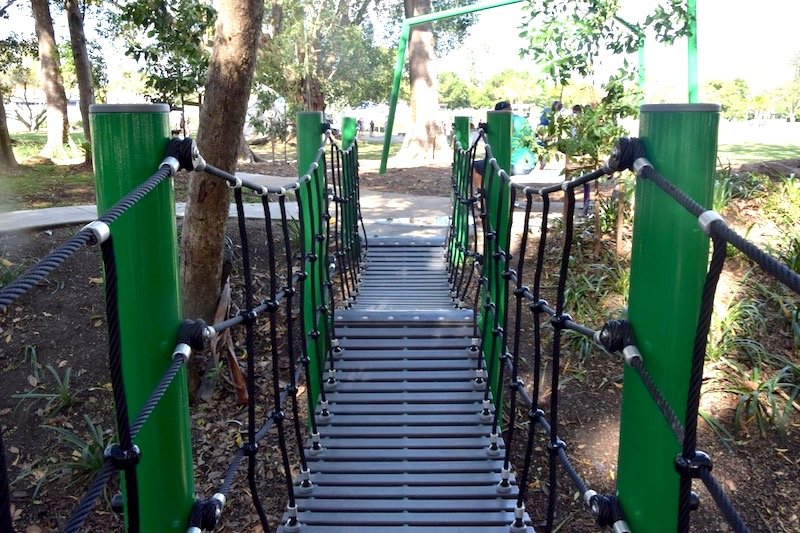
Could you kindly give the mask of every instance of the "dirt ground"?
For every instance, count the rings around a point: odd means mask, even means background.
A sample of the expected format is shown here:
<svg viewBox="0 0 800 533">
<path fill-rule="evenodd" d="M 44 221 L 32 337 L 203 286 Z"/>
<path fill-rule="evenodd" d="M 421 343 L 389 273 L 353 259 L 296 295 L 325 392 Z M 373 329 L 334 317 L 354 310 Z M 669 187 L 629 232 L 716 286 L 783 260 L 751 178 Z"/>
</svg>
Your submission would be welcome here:
<svg viewBox="0 0 800 533">
<path fill-rule="evenodd" d="M 85 416 L 101 429 L 107 441 L 113 433 L 101 267 L 97 249 L 87 248 L 78 252 L 42 284 L 0 316 L 0 419 L 12 481 L 12 503 L 16 530 L 28 533 L 59 530 L 86 487 L 86 480 L 67 475 L 48 479 L 46 474 L 61 462 L 78 462 L 74 448 L 66 445 L 49 426 L 67 428 L 83 438 L 89 437 Z M 754 532 L 800 532 L 800 486 L 796 480 L 800 467 L 800 419 L 795 416 L 785 437 L 728 427 L 736 439 L 727 447 L 704 421 L 700 423 L 699 447 L 713 456 L 715 474 Z M 615 487 L 622 363 L 612 356 L 596 353 L 576 364 L 581 354 L 566 352 L 563 356 L 564 381 L 561 393 L 559 432 L 578 471 L 598 493 L 610 492 Z M 192 405 L 192 433 L 197 495 L 207 497 L 216 491 L 227 466 L 241 439 L 246 411 L 236 403 L 233 388 L 224 371 L 210 401 Z M 362 186 L 367 190 L 449 196 L 449 168 L 442 167 L 418 171 L 396 168 L 383 177 L 374 172 L 362 172 Z M 75 228 L 0 237 L 0 260 L 9 274 L 29 266 L 74 233 Z M 260 494 L 273 524 L 281 517 L 286 501 L 275 430 L 264 443 L 259 468 Z M 242 468 L 230 496 L 220 532 L 260 532 Z M 581 506 L 567 477 L 560 475 L 556 531 L 579 533 L 596 529 Z M 11 397 L 33 389 L 47 393 L 55 390 L 55 379 L 47 368 L 49 364 L 61 377 L 70 368 L 73 404 L 54 414 L 46 409 L 46 401 Z M 697 482 L 694 487 L 701 495 L 701 506 L 693 520 L 693 531 L 709 532 L 728 531 L 708 493 Z M 541 525 L 548 488 L 543 462 L 536 462 L 529 484 L 531 496 L 526 505 L 536 524 Z M 87 523 L 86 531 L 119 531 L 122 523 L 103 500 Z M 513 463 L 517 472 L 522 466 L 521 433 L 526 432 L 527 418 L 522 410 L 517 421 Z M 240 169 L 277 175 L 295 175 L 290 164 L 257 164 Z M 732 421 L 731 398 L 721 397 L 713 408 L 720 419 Z M 263 226 L 252 222 L 253 242 L 264 243 Z M 544 457 L 544 438 L 538 434 L 537 457 Z M 271 364 L 261 360 L 258 371 L 269 372 Z M 34 498 L 35 484 L 44 477 L 45 481 Z M 266 377 L 258 384 L 265 391 L 270 384 Z M 523 326 L 523 332 L 532 330 L 530 319 Z M 259 415 L 267 411 L 270 405 L 260 407 Z"/>
</svg>

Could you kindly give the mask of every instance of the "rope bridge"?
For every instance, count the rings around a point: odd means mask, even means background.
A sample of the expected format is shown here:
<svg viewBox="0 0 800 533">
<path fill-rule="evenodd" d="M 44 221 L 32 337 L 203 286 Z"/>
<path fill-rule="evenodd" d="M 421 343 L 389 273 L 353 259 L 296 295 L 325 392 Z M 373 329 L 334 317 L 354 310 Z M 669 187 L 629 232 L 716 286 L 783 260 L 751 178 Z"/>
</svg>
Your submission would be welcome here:
<svg viewBox="0 0 800 533">
<path fill-rule="evenodd" d="M 599 525 L 622 533 L 641 511 L 622 485 L 622 466 L 617 495 L 601 495 L 589 488 L 572 464 L 559 434 L 559 371 L 564 331 L 583 335 L 609 352 L 620 352 L 661 414 L 680 451 L 668 467 L 678 471 L 677 530 L 686 532 L 697 497 L 691 490 L 692 479 L 701 478 L 734 531 L 749 531 L 711 473 L 711 460 L 697 449 L 696 423 L 704 354 L 715 288 L 729 242 L 799 294 L 800 277 L 734 233 L 716 213 L 707 211 L 656 171 L 641 140 L 622 138 L 607 165 L 572 181 L 535 189 L 514 184 L 507 174 L 509 114 L 491 114 L 487 129 L 466 151 L 463 120 L 453 166 L 453 214 L 447 239 L 379 238 L 368 242 L 360 214 L 357 143 L 336 144 L 329 135 L 318 145 L 322 131 L 319 113 L 298 117 L 299 138 L 312 139 L 298 150 L 307 172 L 297 181 L 280 188 L 262 187 L 207 165 L 191 140 L 172 140 L 156 173 L 13 283 L 0 290 L 0 310 L 4 310 L 85 244 L 100 244 L 104 262 L 110 362 L 119 442 L 106 449 L 106 461 L 63 530 L 78 532 L 114 472 L 124 471 L 126 527 L 132 531 L 167 530 L 166 522 L 154 522 L 142 478 L 152 474 L 145 465 L 153 454 L 137 439 L 169 390 L 186 386 L 182 369 L 190 356 L 233 327 L 243 328 L 247 357 L 248 422 L 244 443 L 237 449 L 217 493 L 192 501 L 191 481 L 181 504 L 173 497 L 181 526 L 194 533 L 216 528 L 243 461 L 247 460 L 247 484 L 263 530 L 270 531 L 257 472 L 265 437 L 276 434 L 288 503 L 278 531 L 476 531 L 533 531 L 534 522 L 550 532 L 555 524 L 559 471 L 563 468 Z M 645 349 L 640 351 L 633 331 L 639 332 L 631 304 L 631 321 L 608 321 L 597 329 L 576 323 L 564 307 L 572 243 L 575 188 L 628 167 L 644 182 L 657 187 L 699 220 L 714 247 L 698 313 L 688 392 L 681 404 L 664 392 Z M 206 172 L 228 184 L 238 211 L 244 299 L 237 314 L 215 325 L 192 319 L 174 325 L 175 349 L 161 356 L 163 370 L 140 405 L 130 407 L 119 306 L 115 222 L 181 168 Z M 564 229 L 554 306 L 543 299 L 542 281 L 548 244 L 551 195 L 565 194 Z M 261 197 L 267 239 L 266 282 L 256 281 L 244 217 L 244 190 Z M 256 417 L 256 361 L 263 357 L 256 346 L 256 329 L 265 321 L 271 366 L 269 412 L 264 421 Z M 525 508 L 539 430 L 544 435 L 549 487 L 546 510 Z M 552 326 L 550 401 L 540 403 L 545 322 Z M 534 198 L 542 203 L 542 218 L 532 275 L 527 260 Z M 12 531 L 6 469 L 0 461 L 0 531 Z M 484 145 L 488 164 L 480 188 L 474 189 L 469 175 L 480 143 Z M 520 380 L 520 355 L 526 342 L 534 352 L 531 388 Z M 297 199 L 300 243 L 293 246 L 287 194 Z M 525 455 L 515 475 L 510 452 L 519 439 Z M 524 313 L 532 315 L 533 339 L 521 332 Z M 523 230 L 515 231 L 516 204 L 524 202 Z M 517 434 L 517 418 L 527 411 L 527 433 Z M 305 382 L 307 405 L 301 407 L 298 392 Z M 187 446 L 164 437 L 159 446 Z M 300 419 L 303 410 L 310 414 L 305 429 Z M 281 373 L 280 358 L 288 359 L 288 368 Z M 686 405 L 685 416 L 675 410 L 673 405 Z M 305 443 L 290 451 L 290 442 Z"/>
</svg>

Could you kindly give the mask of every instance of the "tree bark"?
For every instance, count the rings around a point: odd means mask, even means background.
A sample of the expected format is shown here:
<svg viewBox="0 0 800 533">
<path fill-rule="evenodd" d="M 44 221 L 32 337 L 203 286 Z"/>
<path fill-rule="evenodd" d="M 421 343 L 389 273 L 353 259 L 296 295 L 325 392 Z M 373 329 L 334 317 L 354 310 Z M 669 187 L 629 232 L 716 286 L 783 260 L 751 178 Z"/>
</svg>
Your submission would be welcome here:
<svg viewBox="0 0 800 533">
<path fill-rule="evenodd" d="M 95 102 L 90 60 L 88 54 L 83 23 L 83 14 L 81 13 L 78 0 L 65 0 L 65 6 L 67 14 L 71 43 L 71 48 L 74 60 L 79 91 L 79 104 L 86 146 L 85 151 L 85 161 L 91 164 L 91 151 L 88 147 L 92 144 L 89 124 L 89 106 Z"/>
<path fill-rule="evenodd" d="M 67 101 L 60 69 L 60 62 L 55 40 L 52 18 L 50 13 L 48 0 L 31 0 L 33 14 L 38 45 L 39 56 L 47 105 L 48 140 L 42 151 L 43 157 L 51 157 L 63 154 L 65 145 L 68 141 Z"/>
<path fill-rule="evenodd" d="M 434 38 L 431 24 L 415 26 L 411 31 L 408 46 L 411 95 L 412 128 L 406 134 L 398 157 L 405 159 L 433 159 L 435 146 L 441 148 L 448 146 L 442 127 L 437 118 L 439 109 L 437 79 L 433 65 L 434 51 Z M 431 12 L 431 0 L 404 0 L 406 18 Z"/>
<path fill-rule="evenodd" d="M 204 102 L 201 111 L 197 142 L 201 153 L 208 163 L 230 172 L 234 171 L 250 93 L 264 9 L 263 0 L 227 0 L 219 2 L 215 40 L 208 72 Z M 212 319 L 220 292 L 221 282 L 223 242 L 230 198 L 226 183 L 203 173 L 192 173 L 181 240 L 181 256 L 180 271 L 184 317 Z"/>
<path fill-rule="evenodd" d="M 4 96 L 0 92 L 0 168 L 12 168 L 18 166 L 17 162 L 14 155 L 11 144 L 11 140 L 7 126 L 6 113 L 3 100 Z"/>
</svg>

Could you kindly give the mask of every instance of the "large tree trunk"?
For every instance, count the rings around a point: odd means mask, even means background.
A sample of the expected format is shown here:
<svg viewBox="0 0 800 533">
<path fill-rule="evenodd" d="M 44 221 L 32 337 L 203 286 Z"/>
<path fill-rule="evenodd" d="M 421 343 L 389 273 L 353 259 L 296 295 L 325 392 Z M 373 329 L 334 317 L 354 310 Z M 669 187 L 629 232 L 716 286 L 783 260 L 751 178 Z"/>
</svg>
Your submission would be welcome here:
<svg viewBox="0 0 800 533">
<path fill-rule="evenodd" d="M 89 122 L 89 107 L 95 100 L 90 62 L 87 49 L 83 23 L 83 14 L 81 13 L 78 0 L 65 0 L 71 43 L 71 48 L 74 60 L 79 91 L 79 104 L 85 141 L 85 159 L 87 163 L 91 163 L 91 152 L 89 148 L 91 141 Z"/>
<path fill-rule="evenodd" d="M 437 118 L 439 109 L 437 79 L 436 73 L 433 67 L 434 49 L 433 33 L 431 24 L 415 26 L 411 31 L 408 48 L 411 92 L 411 104 L 412 126 L 410 131 L 406 133 L 401 150 L 397 157 L 405 159 L 433 159 L 434 150 L 442 150 L 448 145 L 442 127 Z M 431 0 L 404 0 L 406 18 L 431 12 Z"/>
<path fill-rule="evenodd" d="M 41 154 L 46 157 L 51 157 L 63 154 L 65 145 L 68 141 L 67 101 L 60 69 L 59 57 L 54 35 L 53 23 L 49 8 L 48 0 L 31 0 L 39 53 L 40 65 L 42 73 L 47 106 L 48 140 Z"/>
<path fill-rule="evenodd" d="M 218 12 L 215 41 L 208 72 L 204 102 L 201 111 L 197 142 L 201 153 L 208 163 L 230 172 L 234 171 L 250 93 L 264 7 L 263 0 L 227 0 L 218 3 Z M 191 178 L 181 240 L 181 257 L 180 272 L 183 295 L 183 309 L 185 317 L 211 319 L 217 304 L 221 283 L 223 241 L 229 206 L 229 190 L 223 181 L 202 173 L 194 173 Z"/>
<path fill-rule="evenodd" d="M 11 142 L 6 119 L 6 113 L 3 100 L 4 96 L 1 92 L 0 95 L 0 168 L 10 168 L 18 166 L 12 149 Z"/>
</svg>

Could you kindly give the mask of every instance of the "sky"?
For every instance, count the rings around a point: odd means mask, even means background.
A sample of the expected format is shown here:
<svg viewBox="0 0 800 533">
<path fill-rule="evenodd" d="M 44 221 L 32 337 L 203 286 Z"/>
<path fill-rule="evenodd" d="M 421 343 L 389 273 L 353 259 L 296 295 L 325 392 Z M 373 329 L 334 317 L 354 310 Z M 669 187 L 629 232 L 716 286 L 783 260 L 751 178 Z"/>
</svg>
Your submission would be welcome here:
<svg viewBox="0 0 800 533">
<path fill-rule="evenodd" d="M 698 74 L 700 85 L 709 80 L 730 80 L 738 77 L 747 80 L 753 94 L 777 87 L 791 78 L 790 62 L 794 55 L 800 53 L 800 42 L 797 38 L 797 25 L 800 20 L 800 0 L 696 0 L 698 23 Z M 470 29 L 470 34 L 460 51 L 442 59 L 439 70 L 451 69 L 456 64 L 461 72 L 470 71 L 482 76 L 489 76 L 506 68 L 539 71 L 530 59 L 520 60 L 518 51 L 526 44 L 518 35 L 518 27 L 523 15 L 519 4 L 500 7 L 478 13 L 479 22 Z M 647 42 L 646 55 L 647 93 L 666 93 L 671 101 L 686 101 L 686 39 L 677 41 L 672 47 L 659 46 L 654 42 Z M 657 4 L 657 0 L 621 0 L 620 15 L 631 22 L 640 21 Z M 0 20 L 0 39 L 12 28 L 32 28 L 32 21 L 26 4 L 25 8 L 11 15 L 11 20 Z M 66 39 L 66 27 L 59 25 L 60 39 Z M 54 14 L 60 22 L 64 13 Z M 106 57 L 110 64 L 115 63 L 112 57 Z M 124 61 L 129 69 L 132 61 Z"/>
<path fill-rule="evenodd" d="M 697 0 L 698 42 L 698 76 L 700 85 L 709 80 L 745 79 L 754 94 L 774 88 L 792 78 L 790 63 L 795 54 L 800 53 L 800 43 L 797 39 L 797 25 L 800 20 L 800 1 L 796 0 Z M 469 68 L 475 68 L 486 77 L 507 68 L 526 68 L 536 71 L 530 59 L 520 61 L 518 51 L 525 43 L 518 35 L 518 25 L 523 16 L 520 5 L 509 5 L 479 13 L 479 23 L 473 27 L 461 53 L 457 53 L 441 62 L 440 66 L 457 64 Z M 674 90 L 673 99 L 686 100 L 687 43 L 682 38 L 669 48 L 650 41 L 646 44 L 646 68 L 648 92 Z M 620 16 L 632 22 L 641 21 L 657 2 L 650 0 L 622 0 Z"/>
</svg>

